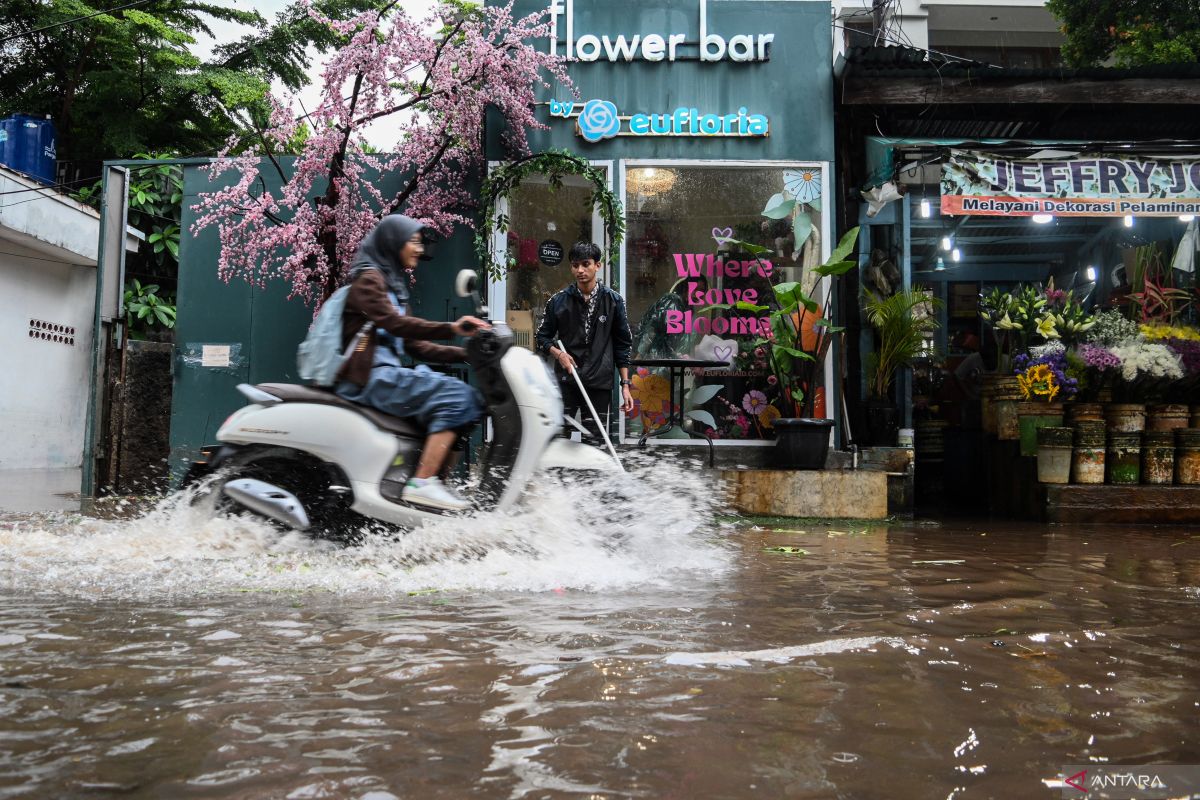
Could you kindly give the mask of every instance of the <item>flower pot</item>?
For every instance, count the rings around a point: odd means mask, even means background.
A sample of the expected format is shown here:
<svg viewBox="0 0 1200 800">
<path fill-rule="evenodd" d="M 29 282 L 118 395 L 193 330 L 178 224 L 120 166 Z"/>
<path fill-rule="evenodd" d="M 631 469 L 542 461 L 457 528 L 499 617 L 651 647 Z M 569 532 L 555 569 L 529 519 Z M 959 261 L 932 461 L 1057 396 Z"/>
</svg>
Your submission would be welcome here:
<svg viewBox="0 0 1200 800">
<path fill-rule="evenodd" d="M 1200 485 L 1200 428 L 1188 428 L 1175 430 L 1176 442 L 1176 482 L 1183 485 Z"/>
<path fill-rule="evenodd" d="M 776 433 L 776 443 L 774 449 L 774 466 L 779 469 L 805 469 L 812 470 L 823 469 L 828 454 L 830 434 L 834 424 L 833 420 L 805 418 L 781 418 L 774 421 L 773 426 Z"/>
<path fill-rule="evenodd" d="M 1102 446 L 1077 446 L 1073 449 L 1072 470 L 1072 479 L 1075 484 L 1103 484 L 1105 479 L 1106 447 Z"/>
<path fill-rule="evenodd" d="M 1141 473 L 1143 483 L 1160 485 L 1173 484 L 1175 474 L 1175 438 L 1174 429 L 1164 431 L 1148 431 L 1143 435 L 1142 448 L 1142 466 Z"/>
<path fill-rule="evenodd" d="M 1020 396 L 1020 391 L 1016 376 L 1003 374 L 990 373 L 983 376 L 983 384 L 981 390 L 981 414 L 982 428 L 986 434 L 998 434 L 998 403 L 1007 400 L 1018 400 Z"/>
<path fill-rule="evenodd" d="M 1020 451 L 1021 455 L 1031 457 L 1036 456 L 1038 451 L 1037 436 L 1037 429 L 1044 427 L 1061 427 L 1063 420 L 1063 407 L 1061 403 L 1023 402 L 1018 408 Z"/>
<path fill-rule="evenodd" d="M 1079 420 L 1074 427 L 1074 445 L 1072 465 L 1072 479 L 1075 484 L 1103 484 L 1105 480 L 1106 442 L 1106 423 L 1102 420 Z"/>
<path fill-rule="evenodd" d="M 1164 431 L 1172 431 L 1178 428 L 1189 428 L 1190 415 L 1188 406 L 1184 405 L 1164 404 L 1159 404 L 1151 406 L 1146 422 L 1146 430 L 1159 432 Z"/>
<path fill-rule="evenodd" d="M 1140 484 L 1141 454 L 1141 432 L 1110 432 L 1108 438 L 1108 449 L 1106 459 L 1107 476 L 1109 484 Z"/>
<path fill-rule="evenodd" d="M 896 446 L 898 431 L 898 411 L 895 405 L 889 401 L 870 400 L 866 405 L 866 412 L 869 444 L 873 446 L 888 447 Z"/>
<path fill-rule="evenodd" d="M 1117 404 L 1113 403 L 1106 406 L 1105 412 L 1108 431 L 1112 433 L 1141 433 L 1145 428 L 1145 406 L 1141 404 Z"/>
<path fill-rule="evenodd" d="M 1097 403 L 1073 403 L 1066 404 L 1065 419 L 1068 425 L 1074 426 L 1076 423 L 1084 421 L 1097 421 L 1104 422 L 1105 420 L 1103 404 Z"/>
<path fill-rule="evenodd" d="M 1013 441 L 1020 438 L 1019 418 L 1017 413 L 1020 401 L 1012 399 L 999 399 L 995 401 L 997 424 L 996 435 L 999 440 Z"/>
<path fill-rule="evenodd" d="M 1069 482 L 1072 462 L 1072 443 L 1074 432 L 1072 428 L 1042 427 L 1035 432 L 1038 444 L 1037 457 L 1038 481 L 1044 483 L 1064 484 Z"/>
<path fill-rule="evenodd" d="M 1074 446 L 1105 448 L 1106 444 L 1106 423 L 1102 421 L 1088 420 L 1078 421 L 1073 427 L 1074 431 Z"/>
</svg>

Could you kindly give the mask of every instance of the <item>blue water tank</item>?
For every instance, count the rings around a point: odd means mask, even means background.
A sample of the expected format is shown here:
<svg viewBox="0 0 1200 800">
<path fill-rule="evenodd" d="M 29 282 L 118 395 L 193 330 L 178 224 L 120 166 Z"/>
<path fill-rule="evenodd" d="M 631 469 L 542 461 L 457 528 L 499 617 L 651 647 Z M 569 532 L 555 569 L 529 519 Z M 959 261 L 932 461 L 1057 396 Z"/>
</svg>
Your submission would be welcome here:
<svg viewBox="0 0 1200 800">
<path fill-rule="evenodd" d="M 56 172 L 56 132 L 51 119 L 22 114 L 16 114 L 0 121 L 0 164 L 27 175 L 47 184 L 55 184 Z"/>
</svg>

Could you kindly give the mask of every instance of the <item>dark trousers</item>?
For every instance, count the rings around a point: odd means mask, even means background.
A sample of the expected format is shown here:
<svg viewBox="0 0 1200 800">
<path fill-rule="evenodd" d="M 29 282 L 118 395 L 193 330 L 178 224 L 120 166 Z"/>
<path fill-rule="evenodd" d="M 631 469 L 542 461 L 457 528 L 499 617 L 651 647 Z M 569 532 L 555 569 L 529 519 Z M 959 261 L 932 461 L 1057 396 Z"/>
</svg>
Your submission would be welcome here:
<svg viewBox="0 0 1200 800">
<path fill-rule="evenodd" d="M 602 444 L 603 440 L 595 421 L 574 380 L 568 376 L 568 380 L 560 384 L 564 403 L 564 416 L 569 417 L 578 417 L 579 421 L 587 430 L 596 443 Z M 611 388 L 594 389 L 585 387 L 588 396 L 606 430 L 611 428 L 610 423 L 612 392 Z M 564 429 L 567 434 L 577 430 L 573 425 L 566 424 Z"/>
</svg>

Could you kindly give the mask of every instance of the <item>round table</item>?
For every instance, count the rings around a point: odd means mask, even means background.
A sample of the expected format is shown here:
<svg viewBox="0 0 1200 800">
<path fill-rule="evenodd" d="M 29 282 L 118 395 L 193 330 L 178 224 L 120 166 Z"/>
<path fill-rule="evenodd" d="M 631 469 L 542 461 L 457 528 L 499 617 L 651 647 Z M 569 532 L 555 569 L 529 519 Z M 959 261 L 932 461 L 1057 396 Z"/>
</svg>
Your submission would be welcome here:
<svg viewBox="0 0 1200 800">
<path fill-rule="evenodd" d="M 667 368 L 669 372 L 669 411 L 666 424 L 643 434 L 638 441 L 639 446 L 645 446 L 647 439 L 663 435 L 677 426 L 690 436 L 699 435 L 707 441 L 709 449 L 709 467 L 714 465 L 714 447 L 711 437 L 704 433 L 697 433 L 684 427 L 682 417 L 682 401 L 684 393 L 684 375 L 686 369 L 729 368 L 729 362 L 688 358 L 648 358 L 632 360 L 631 366 L 635 368 L 643 367 L 650 368 Z M 676 379 L 679 385 L 680 415 L 677 419 L 675 410 Z"/>
</svg>

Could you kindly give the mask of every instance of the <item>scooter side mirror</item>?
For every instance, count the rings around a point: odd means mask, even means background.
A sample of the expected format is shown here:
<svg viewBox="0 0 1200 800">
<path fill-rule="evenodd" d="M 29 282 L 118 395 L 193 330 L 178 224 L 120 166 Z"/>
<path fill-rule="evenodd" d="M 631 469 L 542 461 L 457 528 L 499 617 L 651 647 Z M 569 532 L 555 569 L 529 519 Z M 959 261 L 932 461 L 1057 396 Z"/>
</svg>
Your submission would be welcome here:
<svg viewBox="0 0 1200 800">
<path fill-rule="evenodd" d="M 476 274 L 473 270 L 465 269 L 459 272 L 456 277 L 455 287 L 457 295 L 465 298 L 475 296 L 478 284 L 478 278 Z"/>
<path fill-rule="evenodd" d="M 486 304 L 479 294 L 479 280 L 477 275 L 473 270 L 465 269 L 456 274 L 455 289 L 457 295 L 464 298 L 472 298 L 477 315 L 487 318 L 488 309 Z"/>
</svg>

